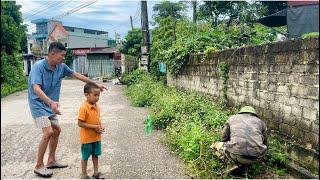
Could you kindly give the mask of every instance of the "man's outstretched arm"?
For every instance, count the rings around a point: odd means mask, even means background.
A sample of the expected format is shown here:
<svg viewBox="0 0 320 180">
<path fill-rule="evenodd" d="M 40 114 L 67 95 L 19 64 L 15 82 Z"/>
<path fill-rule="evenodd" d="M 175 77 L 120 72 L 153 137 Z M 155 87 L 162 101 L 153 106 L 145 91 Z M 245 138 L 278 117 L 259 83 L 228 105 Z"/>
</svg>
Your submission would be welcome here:
<svg viewBox="0 0 320 180">
<path fill-rule="evenodd" d="M 103 91 L 103 89 L 107 90 L 107 87 L 103 85 L 100 85 L 95 82 L 91 80 L 87 77 L 79 73 L 75 72 L 71 75 L 71 76 L 77 79 L 87 83 L 93 83 L 97 84 L 100 88 L 101 91 Z"/>
</svg>

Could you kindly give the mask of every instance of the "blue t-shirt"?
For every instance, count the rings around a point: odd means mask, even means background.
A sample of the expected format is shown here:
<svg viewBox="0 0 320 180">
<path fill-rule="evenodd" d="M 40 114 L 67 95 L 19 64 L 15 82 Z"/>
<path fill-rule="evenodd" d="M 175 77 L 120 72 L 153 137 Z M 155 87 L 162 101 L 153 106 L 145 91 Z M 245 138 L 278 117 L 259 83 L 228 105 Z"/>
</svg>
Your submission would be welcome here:
<svg viewBox="0 0 320 180">
<path fill-rule="evenodd" d="M 51 100 L 55 101 L 59 101 L 60 92 L 62 79 L 63 77 L 72 75 L 74 72 L 66 65 L 64 63 L 56 65 L 56 67 L 54 70 L 50 69 L 47 58 L 42 60 L 40 60 L 34 64 L 30 72 L 28 82 L 28 97 L 29 105 L 32 115 L 34 119 L 38 117 L 45 116 L 50 116 L 54 114 L 49 106 L 44 102 L 40 98 L 34 91 L 33 84 L 37 84 L 40 85 L 41 89 Z"/>
</svg>

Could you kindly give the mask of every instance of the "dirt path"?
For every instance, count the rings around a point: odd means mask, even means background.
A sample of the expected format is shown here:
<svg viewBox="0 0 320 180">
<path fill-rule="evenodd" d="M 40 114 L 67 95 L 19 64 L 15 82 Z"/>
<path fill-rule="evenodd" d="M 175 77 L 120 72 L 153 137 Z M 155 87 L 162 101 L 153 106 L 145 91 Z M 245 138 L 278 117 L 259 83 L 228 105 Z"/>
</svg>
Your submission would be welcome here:
<svg viewBox="0 0 320 180">
<path fill-rule="evenodd" d="M 114 85 L 107 83 L 109 90 L 101 94 L 99 104 L 101 108 L 102 121 L 106 126 L 106 133 L 103 137 L 103 153 L 100 159 L 100 170 L 110 179 L 127 179 L 135 178 L 139 179 L 150 178 L 167 179 L 174 178 L 179 179 L 184 178 L 188 178 L 184 172 L 182 162 L 169 151 L 164 145 L 160 144 L 159 139 L 161 132 L 154 131 L 152 135 L 146 136 L 143 122 L 148 113 L 147 108 L 140 108 L 132 107 L 129 101 L 123 93 L 125 86 Z M 41 131 L 35 127 L 29 109 L 27 99 L 27 91 L 23 91 L 11 95 L 1 99 L 1 179 L 6 178 L 39 178 L 33 174 L 36 157 L 37 146 L 41 136 Z M 80 149 L 78 129 L 76 120 L 78 109 L 84 99 L 83 92 L 83 83 L 75 80 L 64 80 L 61 91 L 61 109 L 60 123 L 62 130 L 57 151 L 57 158 L 70 166 L 67 168 L 54 170 L 53 178 L 80 178 L 81 167 L 80 166 Z M 89 166 L 89 173 L 92 174 L 92 164 L 90 161 Z"/>
</svg>

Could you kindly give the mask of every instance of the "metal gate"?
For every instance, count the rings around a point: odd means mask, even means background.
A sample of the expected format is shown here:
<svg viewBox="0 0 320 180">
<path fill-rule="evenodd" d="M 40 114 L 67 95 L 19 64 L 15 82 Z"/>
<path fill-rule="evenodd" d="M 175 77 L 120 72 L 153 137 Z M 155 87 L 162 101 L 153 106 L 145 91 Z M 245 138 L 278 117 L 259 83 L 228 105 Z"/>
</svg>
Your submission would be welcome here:
<svg viewBox="0 0 320 180">
<path fill-rule="evenodd" d="M 74 71 L 79 73 L 82 74 L 88 74 L 88 65 L 86 56 L 77 56 L 73 61 L 73 69 Z"/>
<path fill-rule="evenodd" d="M 112 59 L 107 55 L 93 55 L 95 56 L 89 55 L 91 56 L 87 56 L 88 60 L 88 75 L 90 78 L 99 77 L 103 76 L 110 77 L 113 75 L 114 71 L 114 60 Z"/>
</svg>

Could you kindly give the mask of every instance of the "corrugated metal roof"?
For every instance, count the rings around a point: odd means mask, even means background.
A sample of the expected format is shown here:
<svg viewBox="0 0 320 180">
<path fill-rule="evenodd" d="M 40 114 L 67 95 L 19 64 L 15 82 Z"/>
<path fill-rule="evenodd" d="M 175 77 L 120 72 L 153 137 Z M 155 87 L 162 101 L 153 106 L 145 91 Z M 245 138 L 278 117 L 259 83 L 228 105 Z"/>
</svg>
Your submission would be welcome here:
<svg viewBox="0 0 320 180">
<path fill-rule="evenodd" d="M 118 48 L 113 47 L 111 48 L 107 48 L 100 50 L 88 52 L 87 54 L 108 54 L 118 52 Z"/>
<path fill-rule="evenodd" d="M 311 1 L 301 0 L 303 1 L 299 0 L 300 1 L 297 0 L 295 1 L 289 1 L 287 2 L 288 6 L 297 6 L 308 5 L 319 4 L 319 1 Z"/>
</svg>

